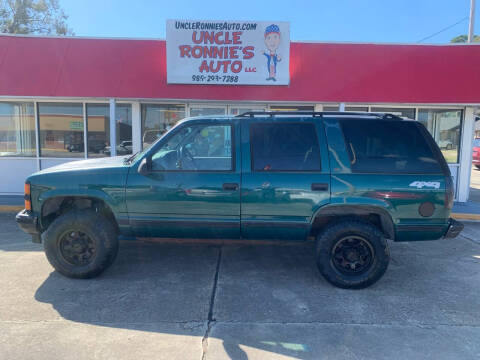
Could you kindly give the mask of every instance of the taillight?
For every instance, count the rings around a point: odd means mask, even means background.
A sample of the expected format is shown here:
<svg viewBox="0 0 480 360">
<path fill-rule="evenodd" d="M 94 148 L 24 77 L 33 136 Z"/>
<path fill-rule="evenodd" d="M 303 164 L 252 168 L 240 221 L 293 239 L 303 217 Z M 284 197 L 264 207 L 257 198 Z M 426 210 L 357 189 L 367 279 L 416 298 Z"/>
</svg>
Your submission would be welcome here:
<svg viewBox="0 0 480 360">
<path fill-rule="evenodd" d="M 33 210 L 32 209 L 31 202 L 31 188 L 29 183 L 25 183 L 24 188 L 24 199 L 25 209 L 29 211 Z"/>
<path fill-rule="evenodd" d="M 446 176 L 445 181 L 446 179 L 445 199 L 445 207 L 449 210 L 451 210 L 453 206 L 454 194 L 453 181 L 451 176 Z"/>
</svg>

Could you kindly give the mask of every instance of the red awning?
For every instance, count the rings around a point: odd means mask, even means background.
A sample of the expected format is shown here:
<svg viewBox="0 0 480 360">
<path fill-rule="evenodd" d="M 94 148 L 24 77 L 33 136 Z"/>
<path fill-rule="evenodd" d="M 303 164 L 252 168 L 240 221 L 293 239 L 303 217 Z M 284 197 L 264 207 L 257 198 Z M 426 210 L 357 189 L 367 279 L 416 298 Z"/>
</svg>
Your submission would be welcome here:
<svg viewBox="0 0 480 360">
<path fill-rule="evenodd" d="M 480 45 L 389 45 L 367 44 L 310 43 L 291 42 L 290 77 L 290 86 L 251 86 L 197 85 L 167 85 L 166 80 L 165 40 L 131 40 L 0 36 L 0 96 L 23 96 L 145 98 L 194 100 L 248 101 L 349 102 L 382 103 L 480 103 Z"/>
</svg>

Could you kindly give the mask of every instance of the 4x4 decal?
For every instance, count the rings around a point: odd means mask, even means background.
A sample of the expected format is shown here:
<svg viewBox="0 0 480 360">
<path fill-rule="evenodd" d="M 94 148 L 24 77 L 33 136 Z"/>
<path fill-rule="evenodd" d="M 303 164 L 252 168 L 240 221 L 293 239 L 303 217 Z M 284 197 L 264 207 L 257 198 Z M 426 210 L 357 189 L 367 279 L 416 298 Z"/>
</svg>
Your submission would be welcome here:
<svg viewBox="0 0 480 360">
<path fill-rule="evenodd" d="M 415 181 L 409 184 L 410 187 L 415 187 L 419 189 L 426 187 L 430 187 L 432 188 L 439 189 L 440 187 L 440 182 L 433 182 L 419 181 Z"/>
</svg>

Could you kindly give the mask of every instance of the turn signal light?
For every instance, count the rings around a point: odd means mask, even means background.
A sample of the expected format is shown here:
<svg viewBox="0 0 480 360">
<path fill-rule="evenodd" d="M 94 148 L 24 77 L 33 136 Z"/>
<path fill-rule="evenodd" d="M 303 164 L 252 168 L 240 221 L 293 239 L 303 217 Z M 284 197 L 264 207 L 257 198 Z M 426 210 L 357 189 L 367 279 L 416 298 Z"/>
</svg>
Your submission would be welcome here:
<svg viewBox="0 0 480 360">
<path fill-rule="evenodd" d="M 24 199 L 25 209 L 29 211 L 33 210 L 32 209 L 31 202 L 31 190 L 30 185 L 29 183 L 25 183 L 24 188 Z"/>
</svg>

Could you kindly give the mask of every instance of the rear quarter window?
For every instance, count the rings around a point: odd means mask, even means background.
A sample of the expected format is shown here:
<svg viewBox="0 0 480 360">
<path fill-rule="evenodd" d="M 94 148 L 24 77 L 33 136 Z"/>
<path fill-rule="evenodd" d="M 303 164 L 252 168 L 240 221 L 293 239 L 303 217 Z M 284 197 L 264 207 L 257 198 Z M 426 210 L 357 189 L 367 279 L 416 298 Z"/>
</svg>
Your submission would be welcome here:
<svg viewBox="0 0 480 360">
<path fill-rule="evenodd" d="M 342 119 L 340 124 L 344 134 L 346 149 L 349 154 L 352 172 L 361 173 L 424 173 L 437 174 L 442 173 L 441 167 L 430 146 L 415 122 L 409 121 L 386 121 L 371 119 Z"/>
</svg>

